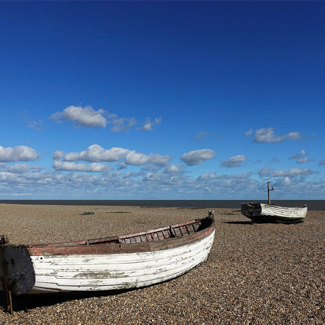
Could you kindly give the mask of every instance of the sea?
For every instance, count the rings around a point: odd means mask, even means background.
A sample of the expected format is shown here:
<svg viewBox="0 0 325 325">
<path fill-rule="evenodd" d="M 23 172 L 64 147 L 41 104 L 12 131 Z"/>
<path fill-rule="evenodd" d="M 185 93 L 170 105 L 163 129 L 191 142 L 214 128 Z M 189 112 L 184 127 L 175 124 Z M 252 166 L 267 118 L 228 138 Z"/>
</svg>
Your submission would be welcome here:
<svg viewBox="0 0 325 325">
<path fill-rule="evenodd" d="M 240 209 L 241 203 L 250 202 L 254 202 L 267 203 L 267 200 L 0 200 L 0 203 L 11 204 L 50 205 L 63 205 L 96 206 L 129 206 L 152 207 L 168 207 L 191 208 L 221 208 Z M 309 210 L 325 211 L 325 200 L 272 200 L 272 204 L 289 207 L 295 207 L 307 204 Z"/>
</svg>

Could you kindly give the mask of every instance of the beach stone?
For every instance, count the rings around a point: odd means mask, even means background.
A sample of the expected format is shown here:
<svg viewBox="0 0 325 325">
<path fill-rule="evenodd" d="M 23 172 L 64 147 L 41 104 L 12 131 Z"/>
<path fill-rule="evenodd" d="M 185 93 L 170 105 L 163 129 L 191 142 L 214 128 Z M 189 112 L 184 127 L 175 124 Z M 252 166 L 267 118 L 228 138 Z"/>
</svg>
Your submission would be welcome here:
<svg viewBox="0 0 325 325">
<path fill-rule="evenodd" d="M 14 298 L 14 313 L 11 315 L 4 310 L 4 294 L 0 295 L 0 324 L 132 324 L 325 324 L 325 309 L 324 288 L 325 272 L 324 267 L 325 211 L 308 211 L 305 222 L 293 225 L 275 224 L 252 224 L 250 220 L 241 215 L 240 209 L 220 209 L 213 207 L 201 209 L 140 207 L 110 206 L 83 206 L 0 204 L 0 216 L 1 234 L 8 236 L 10 243 L 17 244 L 31 244 L 70 241 L 133 233 L 199 218 L 205 217 L 210 209 L 215 210 L 216 230 L 215 240 L 211 252 L 207 261 L 183 276 L 167 282 L 141 289 L 112 295 L 95 294 L 63 296 L 58 295 L 34 296 L 24 295 Z M 95 212 L 92 214 L 82 214 L 85 212 Z"/>
</svg>

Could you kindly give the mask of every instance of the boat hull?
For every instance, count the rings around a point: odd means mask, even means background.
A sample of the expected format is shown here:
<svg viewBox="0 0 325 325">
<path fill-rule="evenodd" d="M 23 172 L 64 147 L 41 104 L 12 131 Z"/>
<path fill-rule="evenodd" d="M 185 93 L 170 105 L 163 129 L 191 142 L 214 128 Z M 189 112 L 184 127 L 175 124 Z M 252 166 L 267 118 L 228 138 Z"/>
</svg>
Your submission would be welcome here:
<svg viewBox="0 0 325 325">
<path fill-rule="evenodd" d="M 97 255 L 72 255 L 64 256 L 60 255 L 40 256 L 33 256 L 31 257 L 35 272 L 35 283 L 33 289 L 27 293 L 73 292 L 80 291 L 107 291 L 133 289 L 148 286 L 169 280 L 179 276 L 189 271 L 206 260 L 214 239 L 214 231 L 209 236 L 191 244 L 175 248 L 150 252 L 129 253 L 105 255 L 101 254 Z"/>
<path fill-rule="evenodd" d="M 249 218 L 254 222 L 267 222 L 290 223 L 298 223 L 304 221 L 307 211 L 307 206 L 297 207 L 283 207 L 274 205 L 259 203 L 245 203 L 241 205 L 241 211 L 243 215 Z"/>
<path fill-rule="evenodd" d="M 189 271 L 206 260 L 213 244 L 215 234 L 213 218 L 207 217 L 182 224 L 171 226 L 136 234 L 81 241 L 69 243 L 40 245 L 0 245 L 0 289 L 4 290 L 17 295 L 26 293 L 31 294 L 65 292 L 105 291 L 128 290 L 148 286 L 170 280 Z"/>
</svg>

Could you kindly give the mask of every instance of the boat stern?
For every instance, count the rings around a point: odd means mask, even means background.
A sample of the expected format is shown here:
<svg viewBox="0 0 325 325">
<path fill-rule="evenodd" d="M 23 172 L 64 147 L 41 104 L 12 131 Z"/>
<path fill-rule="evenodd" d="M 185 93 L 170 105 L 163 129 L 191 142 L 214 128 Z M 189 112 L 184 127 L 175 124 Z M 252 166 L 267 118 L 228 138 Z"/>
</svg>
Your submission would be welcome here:
<svg viewBox="0 0 325 325">
<path fill-rule="evenodd" d="M 4 236 L 0 236 L 0 290 L 8 292 L 8 291 L 16 295 L 22 294 L 32 289 L 35 283 L 35 274 L 33 264 L 28 251 L 27 247 L 22 245 L 10 245 Z"/>
<path fill-rule="evenodd" d="M 241 211 L 243 215 L 247 217 L 252 219 L 253 218 L 259 216 L 261 212 L 262 211 L 261 206 L 259 203 L 255 203 L 249 202 L 250 203 L 245 203 L 241 204 Z"/>
</svg>

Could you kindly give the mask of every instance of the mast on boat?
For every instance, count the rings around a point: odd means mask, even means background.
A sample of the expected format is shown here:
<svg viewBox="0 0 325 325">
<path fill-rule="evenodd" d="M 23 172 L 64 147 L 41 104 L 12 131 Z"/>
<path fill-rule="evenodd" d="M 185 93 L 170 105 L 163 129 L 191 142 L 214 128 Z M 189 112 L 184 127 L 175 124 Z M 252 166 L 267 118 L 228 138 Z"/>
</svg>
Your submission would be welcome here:
<svg viewBox="0 0 325 325">
<path fill-rule="evenodd" d="M 269 192 L 274 190 L 273 186 L 270 190 L 269 183 L 270 185 L 270 181 L 267 181 L 267 185 L 268 197 L 268 204 L 271 204 L 270 194 L 271 193 Z"/>
</svg>

